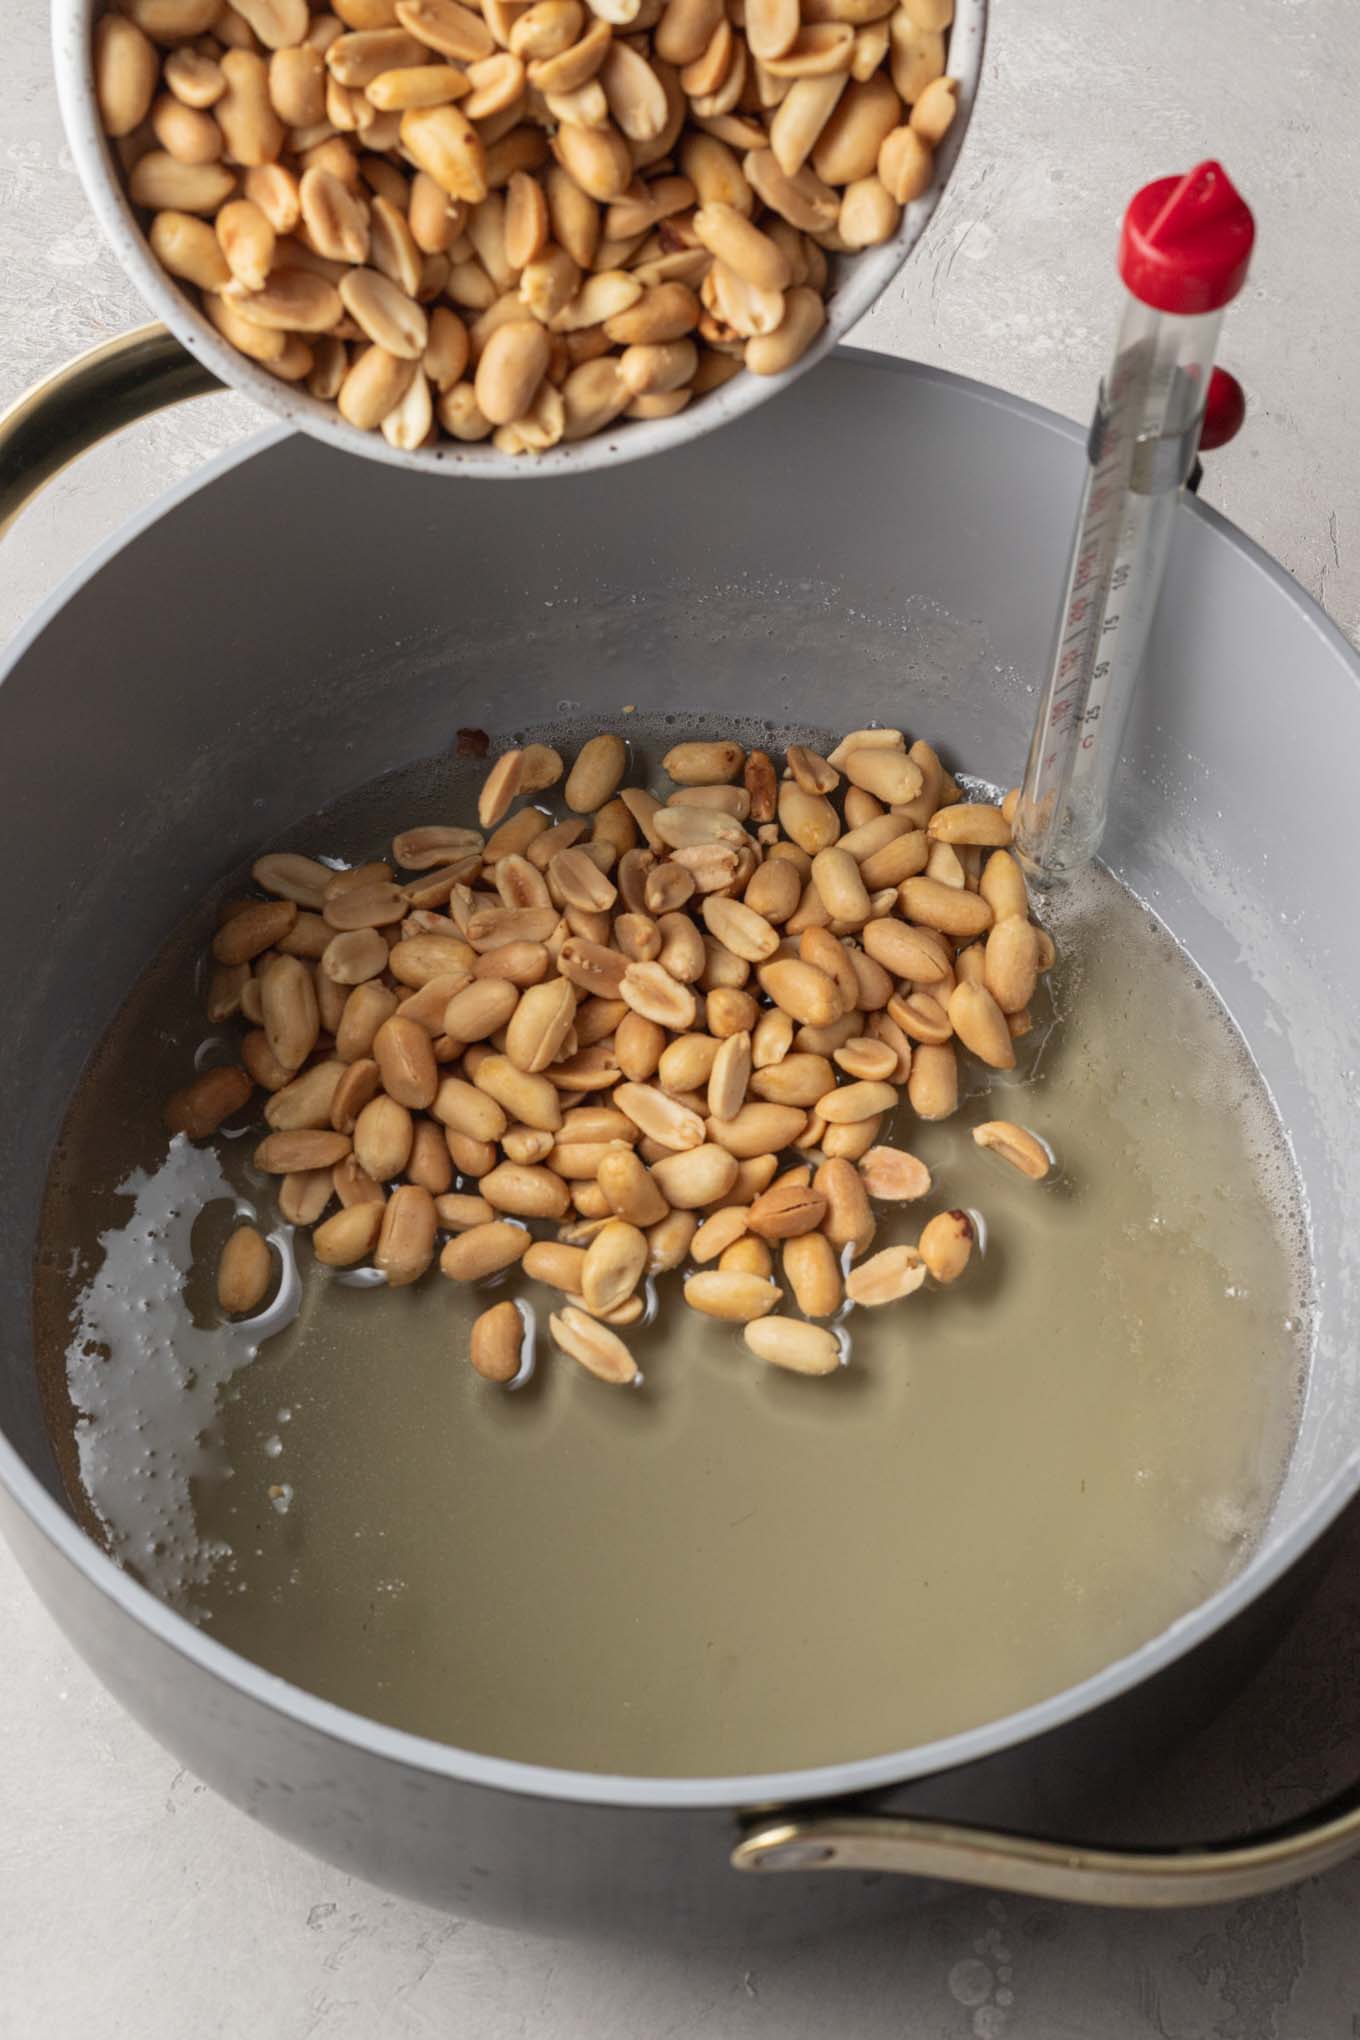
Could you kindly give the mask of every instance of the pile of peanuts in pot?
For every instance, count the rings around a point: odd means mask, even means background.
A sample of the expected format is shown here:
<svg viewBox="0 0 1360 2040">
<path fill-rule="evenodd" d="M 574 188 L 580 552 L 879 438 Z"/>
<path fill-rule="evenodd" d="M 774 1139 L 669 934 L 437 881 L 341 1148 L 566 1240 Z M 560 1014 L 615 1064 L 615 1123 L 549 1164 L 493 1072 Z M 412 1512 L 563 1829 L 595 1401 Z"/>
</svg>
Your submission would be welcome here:
<svg viewBox="0 0 1360 2040">
<path fill-rule="evenodd" d="M 919 1120 L 945 1120 L 959 1105 L 960 1051 L 995 1069 L 1011 1069 L 1039 974 L 1053 962 L 1052 940 L 1030 920 L 1023 872 L 1008 850 L 1014 794 L 1000 807 L 967 801 L 929 744 L 877 727 L 851 733 L 826 757 L 791 744 L 782 780 L 769 754 L 725 740 L 681 742 L 664 757 L 668 799 L 623 783 L 629 751 L 614 733 L 588 740 L 565 777 L 563 821 L 528 803 L 563 779 L 563 758 L 544 744 L 508 751 L 492 763 L 479 795 L 479 829 L 424 825 L 397 835 L 387 861 L 338 870 L 301 854 L 269 853 L 252 867 L 262 895 L 226 903 L 213 942 L 205 1008 L 211 1023 L 245 1022 L 239 1064 L 208 1069 L 167 1102 L 168 1129 L 201 1140 L 267 1093 L 256 1167 L 278 1178 L 282 1217 L 312 1231 L 315 1260 L 338 1269 L 370 1262 L 393 1287 L 418 1281 L 434 1265 L 453 1283 L 524 1277 L 559 1294 L 549 1324 L 556 1346 L 606 1382 L 638 1378 L 625 1333 L 644 1320 L 646 1279 L 681 1269 L 687 1305 L 739 1325 L 757 1357 L 804 1374 L 829 1374 L 844 1356 L 831 1320 L 958 1279 L 970 1262 L 975 1225 L 957 1208 L 930 1216 L 916 1242 L 873 1251 L 876 1206 L 928 1198 L 933 1180 L 919 1158 L 880 1139 L 903 1099 Z M 533 1360 L 529 1319 L 509 1297 L 475 1320 L 471 1364 L 492 1382 L 523 1379 Z M 271 1249 L 257 1229 L 238 1227 L 218 1264 L 218 1300 L 230 1314 L 253 1312 L 271 1287 Z M 975 1127 L 973 1140 L 1036 1182 L 1050 1171 L 1049 1150 L 1030 1130 L 999 1119 Z"/>
<path fill-rule="evenodd" d="M 886 242 L 933 177 L 933 154 L 956 113 L 956 82 L 944 73 L 953 0 L 437 0 L 206 0 L 117 0 L 95 25 L 94 70 L 98 107 L 161 266 L 196 292 L 207 319 L 241 353 L 406 451 L 445 436 L 522 454 L 589 437 L 620 418 L 665 419 L 740 371 L 778 375 L 805 352 L 825 323 L 829 258 Z"/>
</svg>

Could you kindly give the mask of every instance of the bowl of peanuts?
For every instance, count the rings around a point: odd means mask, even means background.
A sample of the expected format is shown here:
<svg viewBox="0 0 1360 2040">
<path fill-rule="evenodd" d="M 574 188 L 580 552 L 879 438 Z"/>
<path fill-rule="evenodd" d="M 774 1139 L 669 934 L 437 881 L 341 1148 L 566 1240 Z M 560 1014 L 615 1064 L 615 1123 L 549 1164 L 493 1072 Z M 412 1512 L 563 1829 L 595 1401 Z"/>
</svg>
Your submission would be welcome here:
<svg viewBox="0 0 1360 2040">
<path fill-rule="evenodd" d="M 75 160 L 100 223 L 147 302 L 205 371 L 330 444 L 404 466 L 506 478 L 561 473 L 649 455 L 719 427 L 766 400 L 825 355 L 886 288 L 924 232 L 962 143 L 980 69 L 987 0 L 651 0 L 146 0 L 55 0 L 54 36 L 64 117 Z"/>
</svg>

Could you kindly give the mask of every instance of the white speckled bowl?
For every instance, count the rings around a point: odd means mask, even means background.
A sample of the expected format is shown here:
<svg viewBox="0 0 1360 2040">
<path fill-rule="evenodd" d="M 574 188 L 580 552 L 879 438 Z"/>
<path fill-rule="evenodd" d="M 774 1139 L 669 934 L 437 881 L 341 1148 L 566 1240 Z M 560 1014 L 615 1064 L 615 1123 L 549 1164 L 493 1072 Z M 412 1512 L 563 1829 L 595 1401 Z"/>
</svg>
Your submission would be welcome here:
<svg viewBox="0 0 1360 2040">
<path fill-rule="evenodd" d="M 58 91 L 66 132 L 85 191 L 111 246 L 150 307 L 186 348 L 217 376 L 284 420 L 334 446 L 409 469 L 452 470 L 485 478 L 526 480 L 595 468 L 653 454 L 706 434 L 771 398 L 829 353 L 884 291 L 920 240 L 955 164 L 971 115 L 981 63 L 988 0 L 956 0 L 948 54 L 949 75 L 957 79 L 959 111 L 937 156 L 937 176 L 930 190 L 906 208 L 898 231 L 891 241 L 853 257 L 832 257 L 834 282 L 825 328 L 803 358 L 782 376 L 758 377 L 744 372 L 670 419 L 625 424 L 535 457 L 503 455 L 488 443 L 462 444 L 448 439 L 416 451 L 394 450 L 379 432 L 363 432 L 343 421 L 333 406 L 269 375 L 226 343 L 152 255 L 99 123 L 92 77 L 91 26 L 103 0 L 53 0 L 52 21 Z"/>
</svg>

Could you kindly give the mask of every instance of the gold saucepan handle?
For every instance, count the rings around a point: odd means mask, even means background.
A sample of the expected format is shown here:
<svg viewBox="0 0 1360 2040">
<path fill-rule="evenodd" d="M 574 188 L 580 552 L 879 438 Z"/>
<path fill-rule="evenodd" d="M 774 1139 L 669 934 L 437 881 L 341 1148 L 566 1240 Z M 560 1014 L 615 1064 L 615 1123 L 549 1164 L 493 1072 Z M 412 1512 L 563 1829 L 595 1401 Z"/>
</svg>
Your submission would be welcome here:
<svg viewBox="0 0 1360 2040">
<path fill-rule="evenodd" d="M 173 404 L 220 389 L 222 384 L 161 324 L 149 324 L 90 349 L 25 392 L 0 417 L 0 538 L 34 494 L 85 450 L 136 420 Z"/>
<path fill-rule="evenodd" d="M 743 1872 L 850 1871 L 903 1874 L 1082 1904 L 1140 1909 L 1188 1907 L 1236 1901 L 1266 1893 L 1334 1867 L 1360 1849 L 1360 1787 L 1353 1787 L 1313 1814 L 1252 1837 L 1211 1845 L 1168 1850 L 1120 1849 L 1048 1841 L 903 1816 L 865 1816 L 832 1812 L 761 1820 L 749 1826 L 732 1851 L 732 1865 Z"/>
</svg>

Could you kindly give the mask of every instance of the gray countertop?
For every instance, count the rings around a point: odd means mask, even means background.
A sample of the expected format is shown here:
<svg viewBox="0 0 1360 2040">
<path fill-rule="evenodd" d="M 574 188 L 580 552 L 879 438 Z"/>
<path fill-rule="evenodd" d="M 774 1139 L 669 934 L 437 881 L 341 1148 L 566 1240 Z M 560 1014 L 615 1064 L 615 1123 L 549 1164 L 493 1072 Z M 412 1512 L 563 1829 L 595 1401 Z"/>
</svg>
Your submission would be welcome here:
<svg viewBox="0 0 1360 2040">
<path fill-rule="evenodd" d="M 586 1947 L 545 1942 L 433 1914 L 341 1875 L 255 1827 L 185 1773 L 121 1712 L 74 1656 L 0 1548 L 0 2039 L 182 2040 L 185 2033 L 388 2040 L 388 2036 L 637 2040 L 849 2035 L 871 2040 L 1347 2040 L 1360 2036 L 1360 1862 L 1292 1892 L 1202 1914 L 1123 1916 L 961 1892 L 903 1913 L 900 1927 L 814 1948 L 715 1955 L 684 1943 Z M 1354 337 L 1360 294 L 1352 242 L 1360 157 L 1353 103 L 1360 19 L 1352 0 L 996 0 L 984 90 L 963 160 L 922 249 L 855 338 L 993 382 L 1076 417 L 1087 414 L 1114 320 L 1113 223 L 1137 184 L 1218 154 L 1255 205 L 1260 235 L 1253 279 L 1230 315 L 1222 354 L 1250 393 L 1242 438 L 1213 460 L 1204 494 L 1284 562 L 1353 637 L 1360 635 L 1360 429 Z M 41 0 L 8 0 L 0 105 L 0 402 L 86 345 L 146 316 L 92 227 L 59 130 Z M 1189 1800 L 1226 1828 L 1299 1811 L 1360 1769 L 1360 1525 L 1353 1525 L 1293 1635 L 1215 1729 L 1187 1748 L 1149 1788 L 1169 1806 Z M 4 544 L 0 638 L 6 637 L 89 549 L 167 485 L 265 422 L 249 404 L 225 395 L 182 408 L 93 453 L 49 490 Z"/>
</svg>

